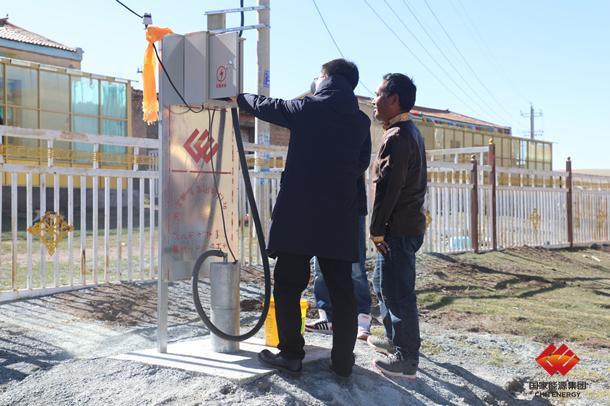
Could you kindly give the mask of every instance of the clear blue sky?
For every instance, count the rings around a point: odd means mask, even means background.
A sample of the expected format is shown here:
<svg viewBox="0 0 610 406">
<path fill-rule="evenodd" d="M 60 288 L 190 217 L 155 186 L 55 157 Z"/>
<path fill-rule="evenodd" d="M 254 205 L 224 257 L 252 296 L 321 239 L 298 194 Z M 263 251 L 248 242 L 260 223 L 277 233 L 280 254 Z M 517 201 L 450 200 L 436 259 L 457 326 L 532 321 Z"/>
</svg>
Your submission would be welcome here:
<svg viewBox="0 0 610 406">
<path fill-rule="evenodd" d="M 566 157 L 571 155 L 575 168 L 610 168 L 610 2 L 603 0 L 525 0 L 503 1 L 466 0 L 426 0 L 470 66 L 465 63 L 432 15 L 424 0 L 386 0 L 403 21 L 398 20 L 383 0 L 367 0 L 426 66 L 428 71 L 376 17 L 363 0 L 317 0 L 318 5 L 344 54 L 359 65 L 362 81 L 373 90 L 384 73 L 396 71 L 411 75 L 418 86 L 417 104 L 430 107 L 443 108 L 513 127 L 513 135 L 522 135 L 529 127 L 529 121 L 519 114 L 528 111 L 530 101 L 545 114 L 537 122 L 537 128 L 544 131 L 542 138 L 554 142 L 554 162 L 556 168 L 562 168 Z M 146 42 L 140 21 L 112 0 L 82 1 L 71 0 L 34 2 L 10 0 L 3 2 L 0 15 L 9 14 L 11 22 L 65 44 L 84 48 L 83 70 L 101 74 L 140 80 L 137 70 L 141 66 Z M 291 98 L 306 90 L 323 62 L 339 56 L 324 28 L 311 0 L 272 0 L 271 29 L 271 92 L 273 96 Z M 238 0 L 198 1 L 124 0 L 137 12 L 152 12 L 155 25 L 171 27 L 178 34 L 206 29 L 204 10 L 238 7 Z M 256 75 L 255 54 L 256 32 L 247 32 L 245 90 L 254 92 Z M 448 63 L 406 7 L 406 2 L 454 67 Z M 255 24 L 255 13 L 246 13 L 246 24 Z M 228 26 L 240 23 L 237 14 L 229 16 Z M 405 27 L 410 29 L 432 56 L 425 51 Z M 369 92 L 359 86 L 358 93 L 365 95 Z M 246 5 L 255 5 L 255 0 L 246 0 Z"/>
</svg>

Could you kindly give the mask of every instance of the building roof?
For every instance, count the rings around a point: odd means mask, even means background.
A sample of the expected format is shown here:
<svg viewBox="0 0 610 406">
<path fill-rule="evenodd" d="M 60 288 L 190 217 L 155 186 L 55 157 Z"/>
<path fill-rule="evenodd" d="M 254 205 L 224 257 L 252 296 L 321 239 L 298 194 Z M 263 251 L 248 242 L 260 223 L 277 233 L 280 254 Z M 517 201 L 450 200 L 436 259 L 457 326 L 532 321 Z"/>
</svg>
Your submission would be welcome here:
<svg viewBox="0 0 610 406">
<path fill-rule="evenodd" d="M 489 122 L 474 118 L 448 110 L 449 109 L 442 110 L 420 106 L 416 106 L 411 110 L 411 114 L 416 115 L 422 115 L 430 117 L 437 118 L 454 122 L 459 122 L 472 125 L 497 128 L 504 130 L 510 130 L 510 127 L 508 127 Z"/>
<path fill-rule="evenodd" d="M 610 169 L 573 169 L 573 172 L 576 173 L 586 175 L 601 176 L 610 177 Z"/>
<path fill-rule="evenodd" d="M 504 126 L 478 119 L 464 115 L 459 113 L 453 112 L 448 109 L 438 109 L 415 105 L 410 114 L 413 118 L 436 123 L 452 125 L 456 126 L 490 130 L 507 134 L 511 134 L 511 127 Z M 371 98 L 364 96 L 357 96 L 360 103 L 370 103 Z"/>
<path fill-rule="evenodd" d="M 78 53 L 79 52 L 77 48 L 72 48 L 22 28 L 15 25 L 9 22 L 7 17 L 0 19 L 0 39 L 4 39 L 23 43 L 58 49 L 66 51 Z"/>
</svg>

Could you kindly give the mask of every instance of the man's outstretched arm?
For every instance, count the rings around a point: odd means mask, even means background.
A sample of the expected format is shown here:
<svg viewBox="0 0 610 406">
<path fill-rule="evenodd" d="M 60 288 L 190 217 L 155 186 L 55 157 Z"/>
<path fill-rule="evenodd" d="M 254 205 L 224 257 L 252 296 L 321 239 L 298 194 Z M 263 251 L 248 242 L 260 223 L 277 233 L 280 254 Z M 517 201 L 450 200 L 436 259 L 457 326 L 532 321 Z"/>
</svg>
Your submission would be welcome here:
<svg viewBox="0 0 610 406">
<path fill-rule="evenodd" d="M 272 98 L 260 95 L 244 93 L 237 96 L 237 102 L 240 108 L 260 119 L 283 127 L 290 128 L 293 126 L 298 115 L 302 112 L 304 101 L 299 99 L 287 100 Z"/>
</svg>

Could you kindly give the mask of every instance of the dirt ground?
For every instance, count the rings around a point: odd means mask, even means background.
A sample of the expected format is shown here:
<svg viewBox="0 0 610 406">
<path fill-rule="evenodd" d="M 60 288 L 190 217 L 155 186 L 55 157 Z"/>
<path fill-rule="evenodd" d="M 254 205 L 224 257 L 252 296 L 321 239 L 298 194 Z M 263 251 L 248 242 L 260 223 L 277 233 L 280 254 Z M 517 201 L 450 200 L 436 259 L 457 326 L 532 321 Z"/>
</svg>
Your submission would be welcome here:
<svg viewBox="0 0 610 406">
<path fill-rule="evenodd" d="M 418 301 L 424 320 L 441 324 L 447 328 L 477 332 L 502 333 L 530 337 L 536 341 L 544 343 L 564 340 L 600 349 L 610 349 L 610 251 L 607 246 L 594 249 L 552 250 L 525 247 L 480 255 L 472 254 L 451 255 L 427 255 L 422 258 L 418 283 Z"/>
<path fill-rule="evenodd" d="M 610 249 L 606 247 L 566 250 L 524 248 L 479 254 L 437 255 L 417 255 L 417 290 L 422 329 L 422 357 L 417 384 L 411 384 L 381 377 L 370 367 L 374 356 L 364 342 L 356 346 L 357 364 L 351 383 L 347 386 L 336 384 L 321 362 L 308 366 L 300 380 L 279 374 L 245 385 L 182 372 L 123 363 L 105 357 L 139 348 L 154 347 L 156 318 L 156 284 L 115 284 L 0 305 L 0 405 L 19 404 L 259 404 L 264 405 L 287 404 L 388 404 L 570 404 L 587 405 L 610 404 Z M 170 341 L 193 339 L 208 334 L 195 313 L 190 297 L 190 283 L 177 283 L 170 288 Z M 582 360 L 565 376 L 549 376 L 534 360 L 551 343 L 568 345 Z M 242 272 L 242 326 L 252 325 L 261 309 L 262 270 L 247 267 Z M 546 398 L 531 388 L 531 381 L 587 382 L 588 386 L 577 398 Z M 311 334 L 306 337 L 308 343 L 330 348 L 331 337 Z M 378 319 L 374 321 L 373 333 L 384 334 Z M 304 295 L 313 304 L 312 285 Z M 366 263 L 370 278 L 375 262 L 371 260 Z M 373 315 L 378 316 L 377 302 L 373 294 Z M 318 312 L 311 307 L 307 316 L 315 318 Z"/>
</svg>

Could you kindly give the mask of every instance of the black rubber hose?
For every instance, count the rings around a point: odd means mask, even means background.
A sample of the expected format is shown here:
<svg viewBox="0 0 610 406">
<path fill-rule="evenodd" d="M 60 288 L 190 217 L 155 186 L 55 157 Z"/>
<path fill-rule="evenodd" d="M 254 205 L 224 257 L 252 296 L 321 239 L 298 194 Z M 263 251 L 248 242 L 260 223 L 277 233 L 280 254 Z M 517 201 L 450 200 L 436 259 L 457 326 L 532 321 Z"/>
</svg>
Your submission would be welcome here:
<svg viewBox="0 0 610 406">
<path fill-rule="evenodd" d="M 244 181 L 246 192 L 251 209 L 256 231 L 264 269 L 264 282 L 265 286 L 263 311 L 256 325 L 247 333 L 240 335 L 231 335 L 221 331 L 215 326 L 207 316 L 201 304 L 198 289 L 199 272 L 201 267 L 206 259 L 210 256 L 215 256 L 226 257 L 226 254 L 218 250 L 205 251 L 197 260 L 194 267 L 192 285 L 194 303 L 197 311 L 202 320 L 209 330 L 217 336 L 230 341 L 243 341 L 255 335 L 263 326 L 269 310 L 271 294 L 271 275 L 263 230 L 258 211 L 251 183 L 240 129 L 238 112 L 237 108 L 231 108 L 232 119 L 242 174 Z"/>
</svg>

